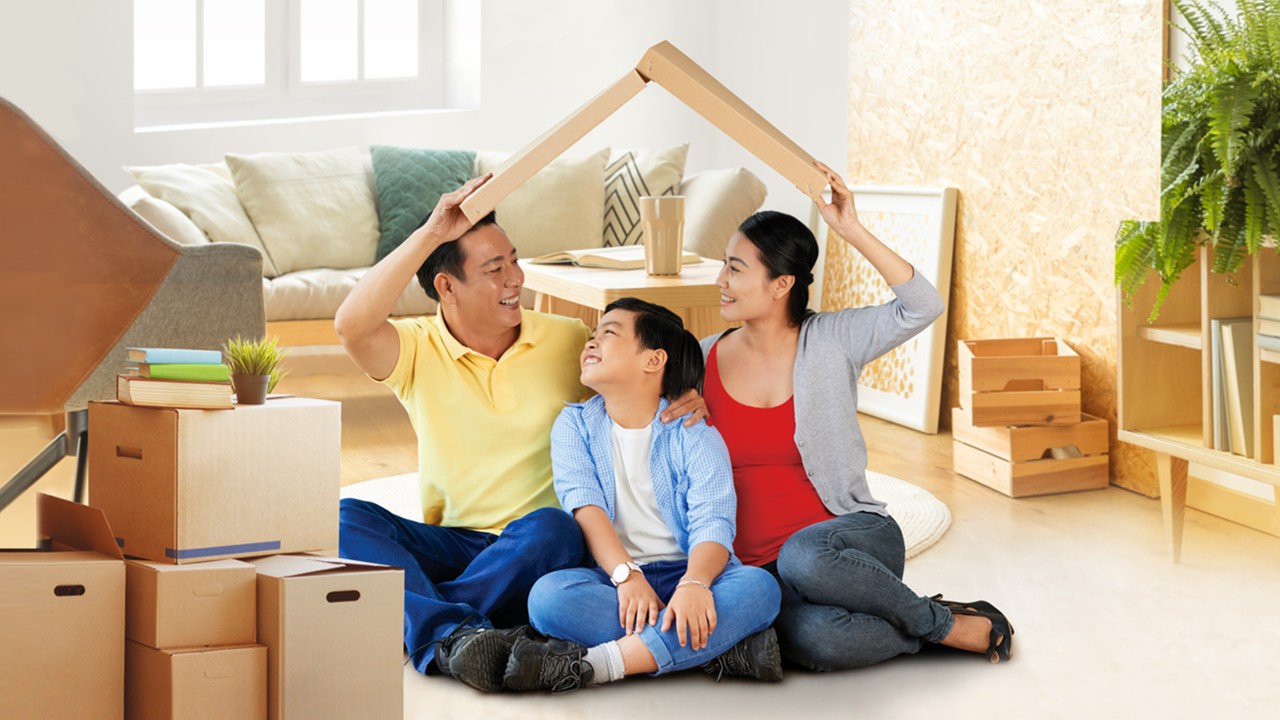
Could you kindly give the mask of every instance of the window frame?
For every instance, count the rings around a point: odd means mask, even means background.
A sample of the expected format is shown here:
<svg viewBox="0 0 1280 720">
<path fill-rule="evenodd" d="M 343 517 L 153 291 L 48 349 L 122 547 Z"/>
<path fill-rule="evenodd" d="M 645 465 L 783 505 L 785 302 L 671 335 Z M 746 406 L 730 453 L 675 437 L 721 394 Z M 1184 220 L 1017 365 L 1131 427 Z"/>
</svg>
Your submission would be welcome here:
<svg viewBox="0 0 1280 720">
<path fill-rule="evenodd" d="M 360 79 L 330 82 L 302 82 L 300 78 L 301 44 L 301 0 L 264 0 L 264 83 L 260 86 L 228 86 L 143 90 L 134 90 L 135 130 L 144 130 L 177 126 L 229 123 L 234 124 L 294 120 L 325 116 L 442 109 L 445 93 L 445 73 L 444 0 L 418 0 L 418 77 L 410 79 Z M 196 0 L 196 82 L 203 82 L 203 0 Z M 363 73 L 363 0 L 357 0 L 360 21 L 356 29 L 359 72 Z"/>
</svg>

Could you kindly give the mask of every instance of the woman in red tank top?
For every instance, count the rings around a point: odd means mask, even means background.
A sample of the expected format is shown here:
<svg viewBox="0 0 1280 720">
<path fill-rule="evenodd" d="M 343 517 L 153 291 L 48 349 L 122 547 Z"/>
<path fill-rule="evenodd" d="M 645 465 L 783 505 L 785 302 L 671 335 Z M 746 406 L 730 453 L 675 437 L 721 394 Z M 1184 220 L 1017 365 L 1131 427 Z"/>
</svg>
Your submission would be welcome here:
<svg viewBox="0 0 1280 720">
<path fill-rule="evenodd" d="M 827 313 L 807 312 L 808 290 L 819 249 L 812 233 L 802 222 L 781 213 L 761 212 L 747 219 L 729 241 L 719 281 L 722 318 L 743 326 L 703 340 L 707 364 L 703 395 L 710 414 L 729 448 L 738 500 L 736 556 L 773 572 L 783 591 L 783 605 L 775 624 L 785 657 L 815 670 L 834 670 L 865 666 L 936 643 L 983 654 L 994 662 L 1009 659 L 1013 629 L 1005 616 L 987 602 L 960 603 L 919 596 L 901 581 L 906 551 L 899 527 L 865 486 L 866 449 L 856 419 L 856 380 L 862 366 L 913 336 L 939 316 L 943 305 L 935 288 L 859 223 L 852 194 L 837 173 L 819 163 L 831 183 L 833 202 L 818 204 L 828 226 L 857 250 L 884 276 L 897 298 L 886 305 Z"/>
</svg>

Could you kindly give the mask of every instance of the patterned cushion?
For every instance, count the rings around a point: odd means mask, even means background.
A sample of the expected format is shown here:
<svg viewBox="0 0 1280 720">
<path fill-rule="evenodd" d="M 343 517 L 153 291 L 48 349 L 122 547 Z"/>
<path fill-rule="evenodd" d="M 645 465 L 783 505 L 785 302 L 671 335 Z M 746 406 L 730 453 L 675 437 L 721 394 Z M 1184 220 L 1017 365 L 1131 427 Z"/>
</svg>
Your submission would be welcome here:
<svg viewBox="0 0 1280 720">
<path fill-rule="evenodd" d="M 688 149 L 688 143 L 656 152 L 628 151 L 614 157 L 605 170 L 605 202 L 603 246 L 637 245 L 642 242 L 639 209 L 639 198 L 645 196 L 675 195 L 682 180 Z"/>
<path fill-rule="evenodd" d="M 475 157 L 475 152 L 408 148 L 389 146 L 372 146 L 371 151 L 373 169 L 377 191 L 378 214 L 381 232 L 377 247 L 376 260 L 382 260 L 404 241 L 435 206 L 442 195 L 455 189 L 471 178 Z"/>
</svg>

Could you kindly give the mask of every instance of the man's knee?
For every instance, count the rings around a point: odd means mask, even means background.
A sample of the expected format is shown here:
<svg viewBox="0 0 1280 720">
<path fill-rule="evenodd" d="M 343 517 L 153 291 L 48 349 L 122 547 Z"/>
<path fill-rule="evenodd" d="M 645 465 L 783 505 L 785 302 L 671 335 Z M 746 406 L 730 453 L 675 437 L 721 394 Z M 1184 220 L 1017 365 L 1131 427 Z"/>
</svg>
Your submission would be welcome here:
<svg viewBox="0 0 1280 720">
<path fill-rule="evenodd" d="M 549 544 L 557 547 L 567 542 L 582 545 L 582 535 L 579 526 L 570 514 L 558 508 L 547 507 L 532 511 L 515 522 L 519 524 L 519 532 L 531 542 Z"/>
</svg>

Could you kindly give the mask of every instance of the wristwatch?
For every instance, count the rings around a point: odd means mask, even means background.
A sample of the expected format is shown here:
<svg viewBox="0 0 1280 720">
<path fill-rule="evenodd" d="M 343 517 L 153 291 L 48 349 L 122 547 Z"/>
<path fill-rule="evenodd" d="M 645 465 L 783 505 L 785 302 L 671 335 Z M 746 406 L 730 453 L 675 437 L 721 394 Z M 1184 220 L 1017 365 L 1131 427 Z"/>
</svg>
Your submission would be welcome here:
<svg viewBox="0 0 1280 720">
<path fill-rule="evenodd" d="M 617 586 L 628 580 L 634 571 L 643 575 L 640 565 L 632 561 L 627 561 L 616 566 L 611 573 L 610 579 L 615 586 Z"/>
</svg>

